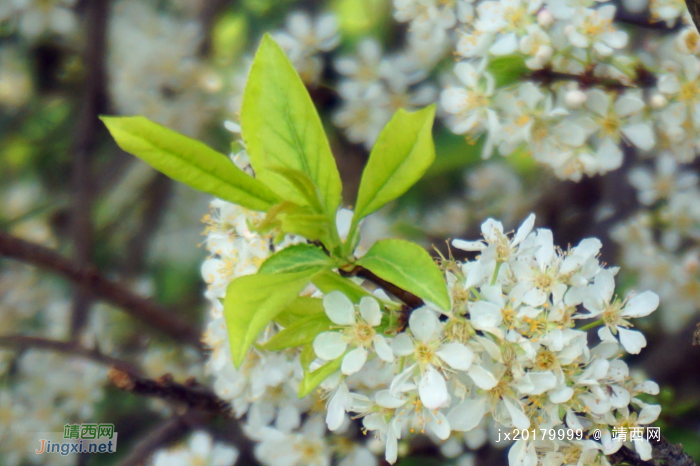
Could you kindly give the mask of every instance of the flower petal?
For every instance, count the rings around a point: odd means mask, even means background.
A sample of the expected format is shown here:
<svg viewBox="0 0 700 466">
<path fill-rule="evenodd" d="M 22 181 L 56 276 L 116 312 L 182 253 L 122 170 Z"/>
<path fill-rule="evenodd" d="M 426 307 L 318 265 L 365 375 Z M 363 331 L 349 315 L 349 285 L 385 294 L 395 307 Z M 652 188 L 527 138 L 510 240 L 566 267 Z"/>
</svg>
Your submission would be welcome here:
<svg viewBox="0 0 700 466">
<path fill-rule="evenodd" d="M 412 339 L 409 335 L 405 333 L 401 333 L 393 340 L 392 345 L 392 349 L 394 354 L 398 356 L 406 356 L 411 354 L 414 350 L 414 344 Z"/>
<path fill-rule="evenodd" d="M 534 213 L 531 213 L 525 220 L 522 224 L 518 229 L 512 241 L 512 246 L 515 246 L 521 243 L 530 233 L 534 227 L 535 219 L 536 218 Z"/>
<path fill-rule="evenodd" d="M 643 317 L 649 315 L 655 310 L 656 310 L 659 304 L 659 296 L 655 293 L 650 291 L 646 291 L 629 300 L 623 311 L 623 315 L 630 317 Z"/>
<path fill-rule="evenodd" d="M 492 373 L 480 366 L 476 365 L 472 365 L 467 373 L 477 386 L 478 387 L 485 390 L 490 390 L 498 384 L 498 380 L 494 376 Z"/>
<path fill-rule="evenodd" d="M 370 325 L 374 327 L 380 325 L 382 316 L 381 311 L 379 304 L 375 298 L 369 297 L 363 297 L 360 302 L 359 309 L 360 307 L 360 313 L 363 319 Z"/>
<path fill-rule="evenodd" d="M 443 376 L 432 366 L 428 364 L 420 380 L 418 389 L 421 402 L 428 409 L 437 409 L 446 403 L 449 397 L 446 382 Z"/>
<path fill-rule="evenodd" d="M 622 345 L 629 354 L 639 354 L 642 348 L 646 346 L 647 342 L 643 334 L 639 331 L 629 330 L 622 327 L 617 327 L 619 332 L 620 341 Z"/>
<path fill-rule="evenodd" d="M 473 327 L 478 330 L 484 330 L 491 329 L 498 326 L 501 323 L 502 319 L 501 309 L 497 306 L 491 303 L 483 301 L 479 301 L 472 304 L 469 309 L 470 315 L 470 320 Z"/>
<path fill-rule="evenodd" d="M 642 409 L 637 420 L 638 424 L 649 424 L 657 420 L 660 413 L 661 409 L 660 405 L 645 405 Z"/>
<path fill-rule="evenodd" d="M 314 338 L 313 347 L 316 355 L 320 358 L 328 361 L 336 359 L 344 353 L 347 347 L 347 344 L 341 334 L 337 332 L 323 332 Z"/>
<path fill-rule="evenodd" d="M 451 427 L 449 422 L 445 415 L 441 411 L 433 412 L 428 411 L 427 416 L 427 423 L 428 427 L 438 438 L 442 440 L 446 440 L 450 435 L 451 431 Z"/>
<path fill-rule="evenodd" d="M 394 357 L 392 348 L 388 344 L 383 336 L 376 333 L 373 338 L 374 348 L 379 358 L 384 361 L 389 362 L 393 361 Z"/>
<path fill-rule="evenodd" d="M 457 342 L 453 342 L 444 345 L 440 350 L 436 352 L 437 356 L 454 369 L 465 371 L 469 369 L 474 358 L 474 352 L 466 346 Z"/>
<path fill-rule="evenodd" d="M 334 431 L 340 428 L 345 418 L 345 412 L 351 397 L 348 389 L 345 383 L 340 384 L 328 403 L 326 421 L 329 430 Z"/>
<path fill-rule="evenodd" d="M 323 297 L 323 303 L 326 314 L 332 322 L 338 325 L 351 325 L 355 323 L 355 309 L 353 304 L 346 295 L 339 291 L 332 291 Z"/>
<path fill-rule="evenodd" d="M 530 425 L 530 421 L 528 417 L 524 414 L 522 407 L 518 402 L 503 398 L 502 401 L 511 417 L 512 423 L 516 428 L 523 429 L 528 429 Z"/>
<path fill-rule="evenodd" d="M 341 372 L 345 375 L 351 375 L 357 372 L 362 368 L 366 361 L 368 355 L 367 350 L 363 347 L 357 347 L 346 354 L 343 359 L 341 366 Z"/>
<path fill-rule="evenodd" d="M 447 418 L 453 430 L 465 432 L 469 431 L 478 426 L 487 411 L 486 398 L 478 398 L 476 399 L 468 399 L 456 406 L 448 413 Z"/>
<path fill-rule="evenodd" d="M 425 307 L 412 311 L 409 321 L 409 326 L 411 331 L 416 339 L 424 343 L 426 343 L 433 339 L 434 336 L 439 325 L 438 319 L 434 312 Z"/>
<path fill-rule="evenodd" d="M 621 133 L 631 141 L 634 145 L 643 150 L 650 150 L 656 143 L 654 132 L 650 124 L 644 123 L 639 123 L 626 126 L 621 129 Z"/>
</svg>

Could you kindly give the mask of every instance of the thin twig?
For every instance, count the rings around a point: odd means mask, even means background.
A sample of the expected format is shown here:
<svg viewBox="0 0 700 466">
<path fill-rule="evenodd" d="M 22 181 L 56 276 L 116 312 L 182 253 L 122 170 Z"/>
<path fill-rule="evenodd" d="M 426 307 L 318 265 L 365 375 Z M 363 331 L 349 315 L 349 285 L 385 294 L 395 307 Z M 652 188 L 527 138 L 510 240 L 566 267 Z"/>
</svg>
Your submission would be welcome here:
<svg viewBox="0 0 700 466">
<path fill-rule="evenodd" d="M 15 259 L 38 266 L 59 274 L 89 291 L 96 297 L 117 306 L 132 316 L 174 338 L 202 349 L 199 327 L 188 322 L 179 317 L 177 311 L 163 307 L 148 299 L 139 296 L 133 293 L 127 288 L 105 277 L 92 267 L 79 267 L 71 261 L 52 250 L 20 239 L 0 231 L 0 255 Z"/>
<path fill-rule="evenodd" d="M 166 374 L 155 380 L 144 377 L 112 367 L 109 372 L 108 377 L 115 386 L 125 391 L 144 396 L 155 397 L 194 409 L 218 413 L 226 413 L 229 409 L 229 405 L 221 399 L 207 387 L 198 383 L 192 378 L 182 384 L 175 382 L 170 374 Z"/>
<path fill-rule="evenodd" d="M 159 424 L 147 435 L 134 446 L 128 456 L 119 463 L 119 466 L 137 466 L 145 463 L 155 451 L 170 443 L 174 442 L 185 435 L 190 429 L 191 422 L 187 419 L 193 415 L 189 413 L 172 417 Z"/>
<path fill-rule="evenodd" d="M 211 426 L 214 419 L 219 417 L 218 426 L 223 429 L 224 438 L 233 442 L 239 452 L 238 464 L 253 465 L 259 464 L 254 457 L 253 443 L 243 432 L 239 421 L 230 416 L 230 404 L 219 397 L 208 388 L 198 383 L 192 378 L 187 380 L 184 384 L 176 383 L 170 374 L 166 374 L 154 380 L 131 374 L 115 367 L 110 369 L 108 376 L 114 385 L 123 390 L 137 395 L 160 398 L 177 405 L 184 414 L 163 423 L 137 445 L 127 459 L 122 462 L 119 466 L 134 466 L 142 463 L 156 450 L 165 444 L 175 440 L 177 436 L 196 426 Z"/>
<path fill-rule="evenodd" d="M 655 75 L 645 68 L 639 66 L 635 71 L 635 75 L 630 84 L 627 84 L 615 79 L 598 76 L 594 74 L 594 70 L 590 69 L 582 74 L 563 73 L 554 71 L 550 68 L 546 68 L 534 71 L 525 76 L 525 79 L 541 83 L 545 85 L 550 85 L 556 82 L 577 82 L 583 89 L 594 88 L 600 88 L 615 91 L 623 91 L 627 89 L 644 88 L 652 87 L 656 85 L 656 79 Z"/>
<path fill-rule="evenodd" d="M 141 370 L 136 366 L 128 362 L 103 354 L 99 350 L 86 348 L 74 341 L 68 342 L 61 341 L 37 337 L 33 337 L 21 335 L 6 335 L 0 337 L 0 347 L 21 350 L 32 349 L 47 350 L 76 356 L 96 362 L 104 365 L 116 367 L 120 370 L 135 374 L 141 374 Z"/>
</svg>

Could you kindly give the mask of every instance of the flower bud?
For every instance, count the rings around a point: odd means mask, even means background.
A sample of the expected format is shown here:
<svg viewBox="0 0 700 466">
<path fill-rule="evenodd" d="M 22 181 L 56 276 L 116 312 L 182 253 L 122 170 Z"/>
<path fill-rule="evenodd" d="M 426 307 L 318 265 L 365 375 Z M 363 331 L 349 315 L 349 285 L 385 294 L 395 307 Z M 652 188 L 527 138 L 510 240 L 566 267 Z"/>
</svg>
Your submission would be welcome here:
<svg viewBox="0 0 700 466">
<path fill-rule="evenodd" d="M 581 91 L 577 89 L 569 90 L 565 95 L 565 103 L 569 108 L 576 109 L 580 108 L 584 104 L 586 100 L 586 95 Z"/>
<path fill-rule="evenodd" d="M 652 108 L 656 109 L 660 109 L 666 106 L 668 102 L 666 98 L 661 94 L 660 93 L 656 93 L 650 97 L 650 104 Z"/>
<path fill-rule="evenodd" d="M 537 20 L 538 24 L 542 27 L 548 27 L 552 25 L 555 19 L 551 13 L 548 10 L 544 9 L 537 14 Z"/>
</svg>

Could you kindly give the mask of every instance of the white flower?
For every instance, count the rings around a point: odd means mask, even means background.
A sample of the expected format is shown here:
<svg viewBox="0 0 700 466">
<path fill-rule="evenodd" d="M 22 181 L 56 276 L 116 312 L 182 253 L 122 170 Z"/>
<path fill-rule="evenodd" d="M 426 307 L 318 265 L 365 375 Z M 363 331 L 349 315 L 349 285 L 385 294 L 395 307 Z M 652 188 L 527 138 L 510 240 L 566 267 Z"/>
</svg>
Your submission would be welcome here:
<svg viewBox="0 0 700 466">
<path fill-rule="evenodd" d="M 262 463 L 272 466 L 329 466 L 331 453 L 329 445 L 327 445 L 325 437 L 326 432 L 323 420 L 316 415 L 307 420 L 298 433 L 287 434 L 275 429 L 267 427 L 262 430 L 261 441 L 255 448 L 255 455 Z"/>
<path fill-rule="evenodd" d="M 445 367 L 466 372 L 470 368 L 474 355 L 473 350 L 458 342 L 444 343 L 440 340 L 441 325 L 434 311 L 424 307 L 413 311 L 409 320 L 409 327 L 415 341 L 406 334 L 400 334 L 394 341 L 394 351 L 397 356 L 411 356 L 414 362 L 393 380 L 391 386 L 391 393 L 395 396 L 406 389 L 405 385 L 412 379 L 416 368 L 420 369 L 421 374 L 418 384 L 418 390 L 421 402 L 427 409 L 436 409 L 447 403 L 449 399 L 445 378 L 438 369 Z"/>
<path fill-rule="evenodd" d="M 6 5 L 0 6 L 0 21 L 14 16 L 18 16 L 19 31 L 28 38 L 33 40 L 48 32 L 64 35 L 70 34 L 76 29 L 77 23 L 73 8 L 76 4 L 76 0 L 52 0 L 48 1 L 34 0 L 6 0 Z"/>
<path fill-rule="evenodd" d="M 482 73 L 470 63 L 462 62 L 455 65 L 455 73 L 458 78 L 466 87 L 449 87 L 442 91 L 440 100 L 443 107 L 450 115 L 447 122 L 453 132 L 463 134 L 481 128 L 486 128 L 491 132 L 496 129 L 497 121 L 489 121 L 495 118 L 495 112 L 489 109 L 495 88 L 494 78 L 487 72 Z"/>
<path fill-rule="evenodd" d="M 651 205 L 659 199 L 670 199 L 677 191 L 683 191 L 696 186 L 698 182 L 698 175 L 692 172 L 682 171 L 679 174 L 679 166 L 669 153 L 664 153 L 656 159 L 656 173 L 652 173 L 649 169 L 638 167 L 631 170 L 629 176 L 630 182 L 638 191 L 638 197 L 640 202 L 646 205 Z"/>
<path fill-rule="evenodd" d="M 627 46 L 628 37 L 626 32 L 615 30 L 612 23 L 616 11 L 616 7 L 612 5 L 605 5 L 595 9 L 591 9 L 587 8 L 572 17 L 572 24 L 566 28 L 567 36 L 572 45 L 576 47 L 585 48 L 592 46 L 594 50 L 603 56 L 611 56 L 614 50 Z"/>
<path fill-rule="evenodd" d="M 314 84 L 318 81 L 322 66 L 322 62 L 316 55 L 320 52 L 330 51 L 338 45 L 339 39 L 337 21 L 333 14 L 325 14 L 317 18 L 314 22 L 309 15 L 303 12 L 293 12 L 287 17 L 287 29 L 274 34 L 275 41 L 284 49 L 293 65 L 305 82 Z"/>
<path fill-rule="evenodd" d="M 481 226 L 481 231 L 485 241 L 468 241 L 456 239 L 452 241 L 452 245 L 459 249 L 467 251 L 477 251 L 481 253 L 477 263 L 469 268 L 465 287 L 470 288 L 475 285 L 480 285 L 490 277 L 490 281 L 495 280 L 492 276 L 496 269 L 496 264 L 515 260 L 518 255 L 521 243 L 530 235 L 535 221 L 535 214 L 530 214 L 519 228 L 514 236 L 510 238 L 505 234 L 502 223 L 493 219 L 487 219 Z"/>
<path fill-rule="evenodd" d="M 344 294 L 338 291 L 334 291 L 325 296 L 323 300 L 325 311 L 330 320 L 341 328 L 340 332 L 332 331 L 320 333 L 314 340 L 313 345 L 316 355 L 320 358 L 327 361 L 333 360 L 343 356 L 341 370 L 344 375 L 350 375 L 359 371 L 367 361 L 368 349 L 373 349 L 382 360 L 390 362 L 393 360 L 393 353 L 385 338 L 376 332 L 375 327 L 381 324 L 381 309 L 376 299 L 368 297 L 361 298 L 359 309 L 359 320 L 354 305 Z M 346 354 L 348 345 L 353 348 Z"/>
<path fill-rule="evenodd" d="M 531 24 L 526 27 L 527 35 L 521 38 L 519 44 L 520 51 L 530 57 L 524 62 L 529 69 L 536 70 L 542 69 L 549 61 L 553 54 L 553 50 L 550 37 L 546 32 L 537 25 Z"/>
<path fill-rule="evenodd" d="M 627 352 L 633 354 L 638 354 L 642 348 L 646 346 L 646 339 L 640 331 L 629 330 L 630 324 L 625 318 L 634 318 L 647 316 L 657 308 L 659 303 L 659 296 L 649 290 L 633 297 L 627 301 L 613 300 L 613 295 L 615 286 L 613 273 L 608 270 L 603 270 L 596 275 L 594 283 L 589 289 L 589 293 L 583 304 L 586 309 L 590 311 L 590 317 L 601 316 L 605 326 L 599 330 L 600 340 L 617 342 L 614 335 L 619 334 L 620 342 Z"/>
<path fill-rule="evenodd" d="M 641 122 L 632 118 L 644 109 L 645 105 L 642 99 L 629 93 L 624 94 L 618 97 L 614 104 L 611 102 L 610 95 L 598 88 L 587 92 L 585 105 L 592 112 L 593 120 L 599 132 L 599 138 L 604 142 L 610 140 L 615 146 L 619 145 L 621 136 L 623 136 L 640 149 L 647 150 L 651 149 L 655 143 L 654 133 L 650 123 Z"/>
</svg>

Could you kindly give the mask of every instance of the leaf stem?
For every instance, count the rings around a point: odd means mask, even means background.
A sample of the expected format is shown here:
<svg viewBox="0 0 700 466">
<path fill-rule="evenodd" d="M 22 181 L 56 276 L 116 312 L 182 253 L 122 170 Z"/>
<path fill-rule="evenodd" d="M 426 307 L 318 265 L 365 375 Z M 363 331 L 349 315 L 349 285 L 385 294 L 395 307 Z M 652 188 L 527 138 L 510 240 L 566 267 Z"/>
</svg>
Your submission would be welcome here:
<svg viewBox="0 0 700 466">
<path fill-rule="evenodd" d="M 480 300 L 482 300 L 483 299 L 481 295 L 478 290 L 474 287 L 471 287 L 470 289 L 473 294 Z"/>
</svg>

